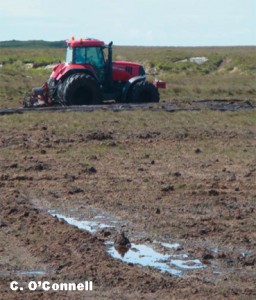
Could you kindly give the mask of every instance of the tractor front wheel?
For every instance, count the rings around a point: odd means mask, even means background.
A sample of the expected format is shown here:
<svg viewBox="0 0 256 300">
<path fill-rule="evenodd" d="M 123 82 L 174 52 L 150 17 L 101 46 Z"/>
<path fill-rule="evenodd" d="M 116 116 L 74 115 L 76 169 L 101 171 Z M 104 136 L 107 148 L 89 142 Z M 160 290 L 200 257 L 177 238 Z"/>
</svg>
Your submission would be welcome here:
<svg viewBox="0 0 256 300">
<path fill-rule="evenodd" d="M 68 77 L 63 83 L 61 97 L 63 101 L 66 105 L 91 105 L 99 103 L 100 99 L 100 88 L 98 83 L 94 77 L 88 74 L 79 73 L 73 74 Z"/>
<path fill-rule="evenodd" d="M 157 102 L 159 102 L 160 97 L 159 94 L 158 89 L 151 83 L 147 81 L 141 81 L 139 82 L 134 84 L 131 91 L 130 92 L 128 98 L 129 102 L 138 103 Z"/>
</svg>

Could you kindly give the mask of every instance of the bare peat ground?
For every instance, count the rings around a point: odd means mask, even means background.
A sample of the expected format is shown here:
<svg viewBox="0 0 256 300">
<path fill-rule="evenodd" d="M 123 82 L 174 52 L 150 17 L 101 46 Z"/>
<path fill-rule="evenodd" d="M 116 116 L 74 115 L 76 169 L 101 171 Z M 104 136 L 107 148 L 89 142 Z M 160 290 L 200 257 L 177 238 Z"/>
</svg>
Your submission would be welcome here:
<svg viewBox="0 0 256 300">
<path fill-rule="evenodd" d="M 255 212 L 256 206 L 255 111 L 219 112 L 204 110 L 199 112 L 175 112 L 149 111 L 115 112 L 110 111 L 35 113 L 1 116 L 0 139 L 0 299 L 6 299 L 210 299 L 256 299 L 256 223 Z M 81 218 L 88 212 L 88 208 L 95 208 L 125 222 L 123 229 L 132 242 L 150 243 L 155 240 L 168 243 L 177 242 L 181 245 L 179 251 L 185 251 L 192 259 L 200 259 L 206 267 L 186 272 L 180 277 L 160 272 L 152 268 L 124 263 L 108 255 L 104 243 L 106 236 L 117 237 L 118 231 L 104 229 L 92 235 L 50 215 L 49 209 L 69 214 L 73 211 Z M 93 291 L 74 292 L 54 291 L 28 291 L 27 285 L 30 280 L 56 282 L 76 282 L 93 281 Z M 9 285 L 14 279 L 24 287 L 23 291 L 11 291 Z M 40 271 L 40 274 L 23 274 L 24 271 Z"/>
</svg>

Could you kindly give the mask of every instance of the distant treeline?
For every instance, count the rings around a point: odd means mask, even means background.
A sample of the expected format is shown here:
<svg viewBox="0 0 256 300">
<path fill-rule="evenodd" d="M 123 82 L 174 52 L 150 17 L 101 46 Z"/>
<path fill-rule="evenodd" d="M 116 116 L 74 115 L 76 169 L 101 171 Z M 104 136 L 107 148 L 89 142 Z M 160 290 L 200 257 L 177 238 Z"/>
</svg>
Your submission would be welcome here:
<svg viewBox="0 0 256 300">
<path fill-rule="evenodd" d="M 66 42 L 64 41 L 53 41 L 53 42 L 41 40 L 32 40 L 26 41 L 13 40 L 9 41 L 0 41 L 0 48 L 65 48 L 66 46 Z"/>
</svg>

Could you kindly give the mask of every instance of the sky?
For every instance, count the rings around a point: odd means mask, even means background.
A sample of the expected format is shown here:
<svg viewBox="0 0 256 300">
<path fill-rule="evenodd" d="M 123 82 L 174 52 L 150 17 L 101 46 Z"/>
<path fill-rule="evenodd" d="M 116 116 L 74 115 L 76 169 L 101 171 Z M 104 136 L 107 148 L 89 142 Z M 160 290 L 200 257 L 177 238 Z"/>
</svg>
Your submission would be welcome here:
<svg viewBox="0 0 256 300">
<path fill-rule="evenodd" d="M 256 45 L 256 0 L 123 0 L 4 0 L 0 0 L 0 41 L 13 40 L 45 40 L 50 41 L 65 40 L 73 36 L 80 38 L 90 37 L 102 40 L 107 43 L 113 40 L 115 45 L 162 46 L 224 46 L 247 45 Z"/>
</svg>

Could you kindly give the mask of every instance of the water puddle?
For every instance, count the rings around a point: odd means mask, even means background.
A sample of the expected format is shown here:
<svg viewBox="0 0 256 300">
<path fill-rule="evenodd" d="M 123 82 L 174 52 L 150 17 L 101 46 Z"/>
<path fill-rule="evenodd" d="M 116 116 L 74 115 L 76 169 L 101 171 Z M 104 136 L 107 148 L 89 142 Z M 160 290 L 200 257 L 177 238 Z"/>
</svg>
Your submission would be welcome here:
<svg viewBox="0 0 256 300">
<path fill-rule="evenodd" d="M 108 253 L 113 257 L 121 260 L 126 263 L 138 264 L 142 266 L 155 268 L 163 272 L 167 272 L 173 275 L 180 276 L 185 270 L 198 269 L 204 267 L 198 259 L 194 260 L 184 260 L 189 257 L 185 255 L 179 255 L 163 254 L 155 250 L 151 247 L 144 244 L 136 244 L 132 243 L 130 249 L 125 253 L 121 253 L 119 249 L 117 249 L 114 244 L 108 248 Z M 178 256 L 181 259 L 177 259 Z"/>
<path fill-rule="evenodd" d="M 141 244 L 132 242 L 129 247 L 117 246 L 112 239 L 111 234 L 106 239 L 106 246 L 108 254 L 117 259 L 129 264 L 136 264 L 145 267 L 151 267 L 161 271 L 162 272 L 167 272 L 176 276 L 181 276 L 185 271 L 200 269 L 206 267 L 197 259 L 189 259 L 188 255 L 182 252 L 181 247 L 179 243 L 172 243 L 155 241 L 152 243 Z M 72 209 L 68 211 L 72 216 L 68 216 L 50 209 L 48 212 L 54 217 L 65 220 L 69 224 L 75 226 L 81 230 L 85 230 L 93 234 L 97 233 L 100 230 L 107 228 L 111 228 L 120 233 L 120 229 L 125 226 L 124 222 L 116 219 L 109 215 L 100 213 L 94 209 L 90 209 L 90 217 L 85 218 L 85 215 L 73 216 L 76 211 Z M 138 233 L 128 237 L 131 240 L 136 240 L 137 236 L 144 236 Z"/>
<path fill-rule="evenodd" d="M 59 219 L 63 219 L 68 223 L 71 225 L 75 226 L 82 230 L 85 230 L 91 233 L 96 233 L 99 229 L 103 229 L 109 227 L 113 227 L 110 225 L 108 225 L 100 222 L 83 220 L 82 221 L 74 219 L 73 217 L 66 217 L 66 216 L 62 214 L 56 213 L 53 211 L 49 211 L 51 215 L 58 218 Z"/>
<path fill-rule="evenodd" d="M 34 276 L 39 275 L 46 275 L 46 272 L 41 270 L 32 270 L 28 271 L 20 271 L 15 273 L 18 275 L 30 275 Z"/>
<path fill-rule="evenodd" d="M 160 244 L 166 248 L 174 250 L 178 250 L 180 248 L 180 244 L 178 243 L 172 243 L 174 244 L 168 243 L 163 243 L 163 242 Z"/>
<path fill-rule="evenodd" d="M 172 268 L 167 262 L 170 257 L 169 255 L 163 254 L 157 252 L 152 248 L 146 245 L 142 244 L 132 244 L 130 249 L 125 253 L 123 253 L 113 245 L 108 249 L 108 253 L 113 257 L 121 260 L 126 263 L 138 264 L 142 266 L 155 268 L 161 271 L 170 273 L 174 275 L 181 275 L 181 271 Z"/>
<path fill-rule="evenodd" d="M 39 276 L 46 275 L 47 273 L 46 271 L 42 270 L 28 270 L 24 271 L 12 271 L 0 272 L 0 276 L 4 276 L 17 275 L 34 276 Z"/>
</svg>

